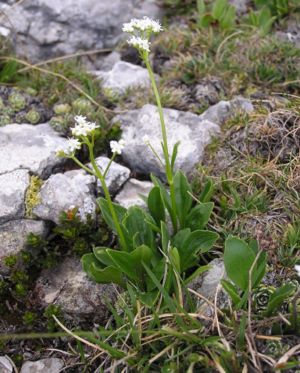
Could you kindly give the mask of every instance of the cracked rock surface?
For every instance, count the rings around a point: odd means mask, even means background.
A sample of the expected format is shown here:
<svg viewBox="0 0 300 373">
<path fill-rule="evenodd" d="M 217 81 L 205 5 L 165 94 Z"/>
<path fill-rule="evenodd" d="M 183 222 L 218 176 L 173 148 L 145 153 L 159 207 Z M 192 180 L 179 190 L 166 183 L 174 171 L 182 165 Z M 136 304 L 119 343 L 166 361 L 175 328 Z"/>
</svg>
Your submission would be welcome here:
<svg viewBox="0 0 300 373">
<path fill-rule="evenodd" d="M 152 18 L 158 18 L 162 12 L 154 0 L 65 0 L 30 0 L 11 7 L 4 1 L 0 1 L 0 10 L 4 11 L 7 17 L 3 25 L 7 31 L 13 26 L 11 34 L 18 54 L 31 59 L 31 61 L 43 60 L 54 56 L 70 54 L 83 50 L 99 49 L 114 46 L 122 35 L 122 24 L 132 18 L 147 15 Z"/>
<path fill-rule="evenodd" d="M 20 124 L 10 124 L 0 128 L 0 175 L 6 173 L 20 169 L 25 169 L 43 178 L 47 177 L 56 169 L 63 165 L 65 160 L 56 156 L 57 147 L 66 147 L 67 140 L 54 131 L 48 123 L 38 125 Z"/>
</svg>

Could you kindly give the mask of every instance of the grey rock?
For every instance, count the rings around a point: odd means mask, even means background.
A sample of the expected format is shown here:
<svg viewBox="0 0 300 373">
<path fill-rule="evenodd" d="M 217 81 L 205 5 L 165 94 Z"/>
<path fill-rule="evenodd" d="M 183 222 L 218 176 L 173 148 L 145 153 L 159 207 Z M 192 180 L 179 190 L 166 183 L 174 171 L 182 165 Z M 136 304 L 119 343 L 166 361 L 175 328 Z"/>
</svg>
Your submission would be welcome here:
<svg viewBox="0 0 300 373">
<path fill-rule="evenodd" d="M 9 359 L 5 356 L 0 356 L 0 373 L 12 373 L 13 371 L 13 367 Z"/>
<path fill-rule="evenodd" d="M 207 272 L 193 280 L 187 287 L 192 289 L 208 300 L 212 303 L 214 303 L 218 287 L 219 287 L 221 280 L 226 278 L 225 266 L 223 260 L 217 258 L 212 261 L 209 264 L 211 267 Z M 196 298 L 197 303 L 197 307 L 199 312 L 207 316 L 213 315 L 214 310 L 209 304 L 200 298 Z M 218 307 L 221 307 L 228 303 L 228 297 L 221 288 L 218 294 L 217 303 Z"/>
<path fill-rule="evenodd" d="M 129 179 L 130 175 L 130 169 L 113 161 L 105 178 L 106 184 L 111 194 L 114 195 L 119 191 L 125 182 Z M 99 168 L 104 172 L 110 160 L 109 158 L 101 156 L 101 157 L 96 158 L 96 162 Z M 98 193 L 104 194 L 103 192 L 100 181 L 97 181 L 97 185 Z"/>
<path fill-rule="evenodd" d="M 0 128 L 0 174 L 7 173 L 19 169 L 25 169 L 44 178 L 50 175 L 53 170 L 61 166 L 66 160 L 56 157 L 57 148 L 66 146 L 67 140 L 61 137 L 52 129 L 50 125 L 45 123 L 40 125 L 18 124 L 11 124 Z"/>
<path fill-rule="evenodd" d="M 118 116 L 113 120 L 121 122 L 122 137 L 125 141 L 126 145 L 122 153 L 122 157 L 132 170 L 145 174 L 153 173 L 162 177 L 164 176 L 164 171 L 162 166 L 149 148 L 142 140 L 143 136 L 147 135 L 153 148 L 163 158 L 161 146 L 161 141 L 162 137 L 159 116 L 156 106 L 148 104 L 137 110 L 132 110 Z M 177 158 L 175 164 L 175 169 L 181 169 L 188 173 L 192 171 L 195 164 L 201 160 L 205 146 L 210 143 L 211 139 L 219 133 L 219 125 L 212 122 L 192 113 L 179 111 L 171 109 L 164 109 L 164 113 L 167 130 L 169 147 L 169 151 L 171 154 L 174 145 L 180 140 Z"/>
<path fill-rule="evenodd" d="M 43 359 L 36 361 L 26 361 L 22 366 L 20 373 L 59 373 L 64 366 L 64 361 L 58 358 L 45 358 L 47 359 Z"/>
<path fill-rule="evenodd" d="M 212 106 L 199 116 L 203 120 L 207 120 L 221 125 L 233 115 L 238 112 L 243 112 L 249 114 L 255 110 L 250 100 L 246 99 L 242 97 L 237 97 L 230 101 L 221 101 L 216 104 Z"/>
<path fill-rule="evenodd" d="M 33 233 L 40 236 L 45 237 L 48 231 L 47 226 L 45 222 L 32 220 L 20 219 L 22 220 L 13 220 L 0 225 L 0 273 L 7 273 L 7 268 L 5 267 L 3 262 L 4 258 L 11 255 L 15 255 L 25 248 L 27 237 L 29 233 Z"/>
<path fill-rule="evenodd" d="M 40 192 L 40 198 L 41 202 L 33 209 L 33 213 L 39 218 L 45 220 L 49 220 L 59 224 L 59 219 L 61 212 L 77 207 L 79 215 L 84 222 L 89 213 L 94 218 L 96 206 L 94 194 L 95 182 L 95 178 L 82 170 L 75 170 L 73 171 L 69 171 L 63 174 L 61 173 L 51 175 L 49 179 L 43 183 Z"/>
<path fill-rule="evenodd" d="M 137 86 L 146 87 L 150 86 L 150 81 L 147 69 L 141 67 L 124 61 L 118 61 L 113 67 L 110 71 L 100 71 L 96 73 L 97 77 L 101 80 L 101 84 L 103 88 L 111 90 L 115 93 L 120 94 L 125 93 L 128 88 L 136 87 Z"/>
<path fill-rule="evenodd" d="M 107 318 L 108 310 L 105 304 L 107 300 L 113 303 L 117 297 L 117 293 L 113 285 L 101 284 L 96 283 L 90 280 L 87 275 L 83 270 L 79 259 L 70 257 L 61 262 L 57 267 L 50 270 L 43 270 L 40 277 L 37 281 L 34 293 L 35 300 L 43 306 L 47 306 L 53 304 L 60 306 L 67 319 L 69 317 L 75 320 L 88 317 L 89 318 L 94 316 L 99 321 L 104 322 Z"/>
<path fill-rule="evenodd" d="M 24 218 L 25 214 L 25 194 L 30 182 L 30 178 L 28 170 L 17 170 L 0 175 L 0 224 L 13 219 L 17 219 Z"/>
<path fill-rule="evenodd" d="M 287 24 L 285 30 L 281 31 L 277 31 L 276 34 L 279 39 L 293 43 L 297 48 L 300 48 L 300 18 L 299 16 L 297 20 L 296 16 L 295 18 L 290 18 L 287 22 Z"/>
<path fill-rule="evenodd" d="M 153 183 L 146 181 L 141 181 L 132 178 L 127 181 L 122 190 L 117 195 L 115 198 L 115 202 L 119 203 L 122 207 L 128 208 L 132 206 L 146 207 L 145 203 L 141 196 L 147 197 L 149 192 L 154 187 Z"/>
<path fill-rule="evenodd" d="M 201 107 L 207 107 L 208 105 L 212 105 L 217 103 L 220 99 L 221 95 L 225 93 L 224 92 L 221 82 L 216 78 L 208 78 L 210 79 L 205 79 L 195 86 L 195 97 L 196 99 L 199 103 Z"/>
<path fill-rule="evenodd" d="M 108 71 L 111 70 L 112 66 L 113 66 L 121 60 L 121 55 L 119 52 L 115 51 L 111 52 L 111 53 L 101 60 L 100 61 L 100 70 L 104 71 Z"/>
<path fill-rule="evenodd" d="M 159 17 L 161 12 L 155 0 L 88 0 L 67 0 L 63 1 L 57 0 L 32 0 L 23 2 L 13 8 L 5 7 L 5 11 L 8 21 L 3 17 L 3 27 L 12 28 L 17 53 L 34 61 L 60 55 L 69 54 L 83 50 L 87 50 L 111 47 L 123 36 L 122 29 L 122 24 L 134 17 L 140 17 L 147 15 L 153 18 Z"/>
<path fill-rule="evenodd" d="M 237 15 L 241 15 L 246 13 L 248 9 L 251 4 L 251 0 L 229 0 L 229 3 L 235 6 L 237 14 Z"/>
</svg>

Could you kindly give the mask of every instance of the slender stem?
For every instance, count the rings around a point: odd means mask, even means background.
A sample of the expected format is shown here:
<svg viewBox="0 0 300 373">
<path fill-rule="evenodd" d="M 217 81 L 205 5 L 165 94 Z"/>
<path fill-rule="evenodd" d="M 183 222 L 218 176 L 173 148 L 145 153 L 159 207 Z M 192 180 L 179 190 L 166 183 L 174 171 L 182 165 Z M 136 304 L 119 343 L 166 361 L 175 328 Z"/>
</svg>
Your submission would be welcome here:
<svg viewBox="0 0 300 373">
<path fill-rule="evenodd" d="M 166 173 L 167 179 L 169 183 L 173 178 L 169 154 L 167 136 L 166 129 L 162 107 L 159 93 L 157 87 L 154 74 L 151 67 L 149 60 L 148 55 L 146 55 L 144 60 L 147 68 L 152 86 L 156 100 L 158 109 L 161 126 L 163 142 L 163 149 L 165 160 Z"/>
<path fill-rule="evenodd" d="M 160 97 L 156 83 L 154 74 L 149 61 L 149 57 L 148 53 L 143 55 L 143 59 L 146 65 L 149 75 L 151 83 L 153 89 L 157 104 L 159 115 L 161 126 L 162 135 L 163 141 L 163 150 L 165 161 L 165 167 L 167 179 L 168 183 L 170 187 L 170 193 L 171 199 L 172 209 L 174 213 L 174 217 L 171 216 L 173 226 L 175 233 L 177 230 L 176 207 L 175 191 L 173 179 L 173 172 L 170 161 L 166 128 L 164 117 L 163 110 L 161 103 Z"/>
<path fill-rule="evenodd" d="M 98 176 L 91 170 L 91 169 L 86 166 L 81 162 L 80 162 L 74 155 L 70 157 L 74 162 L 87 172 L 92 175 L 96 177 Z"/>
<path fill-rule="evenodd" d="M 87 141 L 87 144 L 89 151 L 90 160 L 96 175 L 99 180 L 100 180 L 103 191 L 113 220 L 122 248 L 127 251 L 127 246 L 123 232 L 119 223 L 118 218 L 114 209 L 110 194 L 106 184 L 105 179 L 96 163 L 93 151 L 94 145 L 94 139 L 92 139 L 92 142 Z"/>
<path fill-rule="evenodd" d="M 104 180 L 108 172 L 110 167 L 116 156 L 116 153 L 113 153 L 113 154 L 103 174 L 103 176 Z"/>
</svg>

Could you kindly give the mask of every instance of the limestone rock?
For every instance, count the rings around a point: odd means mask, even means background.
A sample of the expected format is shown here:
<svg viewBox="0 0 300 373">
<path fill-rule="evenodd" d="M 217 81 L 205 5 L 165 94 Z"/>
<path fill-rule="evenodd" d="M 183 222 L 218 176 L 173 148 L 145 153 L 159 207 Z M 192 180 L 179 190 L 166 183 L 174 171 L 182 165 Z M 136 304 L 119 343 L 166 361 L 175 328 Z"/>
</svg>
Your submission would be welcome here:
<svg viewBox="0 0 300 373">
<path fill-rule="evenodd" d="M 246 13 L 248 9 L 251 4 L 251 0 L 229 0 L 229 3 L 235 6 L 237 14 L 240 15 L 244 14 Z"/>
<path fill-rule="evenodd" d="M 200 106 L 204 108 L 210 105 L 213 105 L 217 103 L 224 92 L 224 90 L 222 86 L 222 82 L 217 78 L 210 77 L 209 79 L 204 79 L 199 82 L 195 87 L 195 92 L 194 94 L 196 99 L 200 105 Z"/>
<path fill-rule="evenodd" d="M 40 278 L 37 281 L 36 287 L 34 292 L 34 296 L 37 303 L 45 307 L 51 304 L 59 305 L 66 317 L 77 318 L 94 317 L 99 321 L 106 321 L 108 310 L 105 304 L 107 301 L 114 302 L 117 295 L 114 285 L 100 284 L 91 281 L 83 270 L 79 259 L 70 257 L 61 262 L 56 268 L 42 271 Z"/>
<path fill-rule="evenodd" d="M 152 182 L 145 181 L 141 181 L 132 178 L 127 181 L 122 190 L 117 195 L 115 198 L 115 202 L 119 203 L 122 206 L 126 208 L 133 206 L 145 207 L 146 205 L 144 201 L 141 196 L 147 197 L 150 191 L 154 186 Z"/>
<path fill-rule="evenodd" d="M 212 106 L 199 116 L 201 120 L 207 120 L 215 123 L 221 125 L 233 115 L 238 112 L 243 112 L 249 114 L 255 110 L 250 100 L 246 99 L 242 97 L 237 97 L 230 101 L 221 101 L 216 104 Z"/>
<path fill-rule="evenodd" d="M 134 17 L 141 17 L 145 15 L 156 19 L 161 13 L 155 0 L 76 0 L 31 0 L 22 2 L 14 7 L 2 6 L 0 9 L 5 10 L 7 17 L 3 17 L 3 27 L 12 28 L 17 53 L 34 61 L 46 59 L 53 56 L 69 54 L 83 50 L 88 50 L 111 47 L 124 35 L 122 31 L 122 24 Z"/>
<path fill-rule="evenodd" d="M 191 288 L 213 303 L 216 295 L 218 286 L 219 286 L 222 279 L 226 278 L 225 266 L 223 260 L 217 258 L 208 263 L 211 267 L 207 272 L 195 279 L 187 287 Z M 196 298 L 198 308 L 200 312 L 208 316 L 212 315 L 214 310 L 209 304 L 200 298 Z M 218 294 L 217 303 L 218 307 L 221 307 L 228 303 L 228 297 L 222 289 Z"/>
<path fill-rule="evenodd" d="M 124 61 L 118 61 L 113 67 L 110 71 L 100 71 L 96 73 L 97 77 L 101 79 L 103 88 L 112 90 L 115 93 L 121 94 L 126 92 L 126 89 L 138 86 L 142 86 L 146 87 L 150 86 L 150 81 L 147 69 Z"/>
<path fill-rule="evenodd" d="M 10 220 L 24 218 L 25 214 L 25 194 L 30 182 L 30 178 L 29 174 L 27 170 L 17 170 L 0 175 L 0 224 Z"/>
<path fill-rule="evenodd" d="M 11 255 L 15 255 L 25 248 L 25 246 L 28 234 L 31 233 L 42 236 L 46 236 L 48 231 L 47 226 L 45 222 L 32 220 L 20 219 L 22 220 L 13 220 L 0 225 L 0 273 L 6 273 L 7 269 L 3 263 L 4 258 Z"/>
<path fill-rule="evenodd" d="M 3 356 L 0 356 L 0 373 L 13 373 L 13 367 L 10 361 L 7 357 Z"/>
<path fill-rule="evenodd" d="M 61 173 L 51 175 L 49 179 L 45 181 L 40 191 L 40 198 L 41 202 L 33 209 L 33 213 L 39 218 L 45 220 L 49 220 L 59 224 L 59 219 L 61 212 L 65 211 L 78 206 L 78 212 L 82 220 L 84 221 L 89 213 L 94 217 L 96 206 L 94 194 L 95 180 L 93 176 L 89 175 L 83 170 L 75 170 L 73 171 L 69 171 L 63 174 Z"/>
<path fill-rule="evenodd" d="M 287 20 L 287 24 L 284 31 L 277 31 L 276 34 L 281 40 L 287 41 L 292 43 L 298 48 L 300 48 L 300 17 L 296 18 L 295 14 L 295 18 L 291 17 Z"/>
<path fill-rule="evenodd" d="M 156 106 L 148 104 L 137 110 L 132 110 L 117 116 L 115 120 L 121 122 L 122 133 L 122 137 L 125 141 L 126 145 L 122 153 L 122 157 L 132 170 L 145 174 L 153 173 L 159 176 L 164 176 L 164 172 L 163 168 L 147 145 L 142 140 L 143 136 L 147 135 L 153 148 L 162 158 L 161 140 L 162 136 L 158 112 Z M 210 143 L 212 137 L 217 135 L 220 130 L 218 124 L 212 122 L 192 113 L 179 111 L 171 109 L 164 109 L 165 120 L 168 134 L 169 152 L 171 153 L 174 145 L 180 140 L 177 157 L 175 165 L 175 169 L 181 169 L 187 173 L 191 172 L 196 164 L 201 160 L 205 146 Z"/>
<path fill-rule="evenodd" d="M 60 167 L 66 160 L 56 157 L 57 148 L 66 146 L 67 140 L 61 137 L 52 129 L 50 125 L 45 123 L 40 125 L 18 124 L 11 124 L 0 128 L 0 174 L 7 173 L 19 169 L 25 169 L 43 178 L 47 177 L 55 169 Z"/>
<path fill-rule="evenodd" d="M 20 373 L 57 373 L 61 372 L 61 371 L 64 366 L 64 364 L 62 360 L 58 358 L 45 358 L 47 359 L 42 359 L 34 362 L 32 361 L 26 361 L 22 366 Z"/>
<path fill-rule="evenodd" d="M 129 179 L 130 175 L 130 171 L 128 168 L 113 161 L 106 176 L 105 180 L 108 188 L 111 194 L 114 195 L 119 191 L 125 182 Z M 110 160 L 109 158 L 101 156 L 101 157 L 96 158 L 96 162 L 100 170 L 104 171 L 106 168 Z M 97 187 L 99 193 L 103 194 L 100 181 L 97 181 Z"/>
</svg>

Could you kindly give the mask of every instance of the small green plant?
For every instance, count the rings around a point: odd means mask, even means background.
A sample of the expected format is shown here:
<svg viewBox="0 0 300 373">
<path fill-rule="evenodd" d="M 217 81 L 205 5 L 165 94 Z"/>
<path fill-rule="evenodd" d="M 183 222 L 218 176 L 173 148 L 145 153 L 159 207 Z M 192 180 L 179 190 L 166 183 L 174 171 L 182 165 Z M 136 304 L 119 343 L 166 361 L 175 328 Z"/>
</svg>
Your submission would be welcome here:
<svg viewBox="0 0 300 373">
<path fill-rule="evenodd" d="M 198 273 L 199 256 L 209 251 L 217 240 L 218 234 L 205 229 L 213 208 L 213 203 L 208 202 L 195 201 L 192 195 L 191 187 L 185 175 L 180 171 L 175 172 L 175 162 L 179 144 L 175 145 L 171 155 L 169 151 L 167 135 L 161 101 L 149 59 L 150 45 L 150 36 L 162 30 L 159 23 L 146 17 L 141 20 L 133 20 L 122 29 L 132 35 L 128 42 L 139 51 L 141 57 L 147 68 L 156 100 L 161 125 L 163 161 L 155 150 L 154 153 L 160 163 L 164 165 L 168 188 L 156 177 L 152 175 L 154 186 L 147 198 L 148 212 L 138 207 L 125 208 L 112 202 L 105 180 L 105 177 L 112 162 L 121 151 L 125 145 L 123 141 L 111 141 L 112 158 L 106 169 L 102 172 L 95 162 L 94 151 L 96 124 L 88 122 L 85 117 L 79 116 L 75 117 L 76 126 L 71 130 L 75 138 L 69 140 L 69 147 L 60 151 L 60 155 L 69 157 L 89 173 L 97 177 L 100 181 L 106 198 L 97 199 L 103 217 L 107 224 L 118 237 L 117 248 L 94 247 L 93 252 L 83 256 L 82 261 L 84 269 L 92 279 L 100 283 L 115 283 L 123 287 L 135 291 L 141 301 L 149 306 L 154 304 L 160 299 L 161 285 L 171 295 L 176 296 L 177 300 L 182 304 L 181 286 L 193 276 L 193 272 Z M 92 167 L 91 169 L 82 164 L 75 156 L 75 151 L 79 149 L 84 145 L 87 147 Z M 149 140 L 145 140 L 149 146 L 153 150 Z"/>
<path fill-rule="evenodd" d="M 273 16 L 269 8 L 267 7 L 262 7 L 261 9 L 257 10 L 251 10 L 247 16 L 246 18 L 246 22 L 250 25 L 260 29 L 262 35 L 266 35 L 270 30 L 276 18 L 277 17 Z"/>
<path fill-rule="evenodd" d="M 62 314 L 61 307 L 57 305 L 52 304 L 47 307 L 44 312 L 43 315 L 45 317 L 47 324 L 47 328 L 49 332 L 53 332 L 57 330 L 57 325 L 53 317 L 54 316 L 60 318 L 61 318 Z"/>
<path fill-rule="evenodd" d="M 215 24 L 219 25 L 223 29 L 228 29 L 232 28 L 235 24 L 236 14 L 236 9 L 233 5 L 229 4 L 228 0 L 215 0 L 209 10 L 204 0 L 197 0 L 198 20 L 198 26 L 201 28 L 205 28 Z"/>
<path fill-rule="evenodd" d="M 225 290 L 230 296 L 236 310 L 247 308 L 249 296 L 254 289 L 258 289 L 266 271 L 267 259 L 267 255 L 265 251 L 259 250 L 258 245 L 256 241 L 251 241 L 249 244 L 237 237 L 231 236 L 225 241 L 224 262 L 227 275 L 231 282 L 227 280 L 222 280 L 222 284 Z M 270 316 L 279 310 L 282 305 L 295 291 L 295 287 L 292 283 L 287 283 L 278 288 L 268 292 L 268 299 L 262 311 L 263 316 Z M 257 300 L 258 291 L 256 291 L 256 304 Z"/>
</svg>

